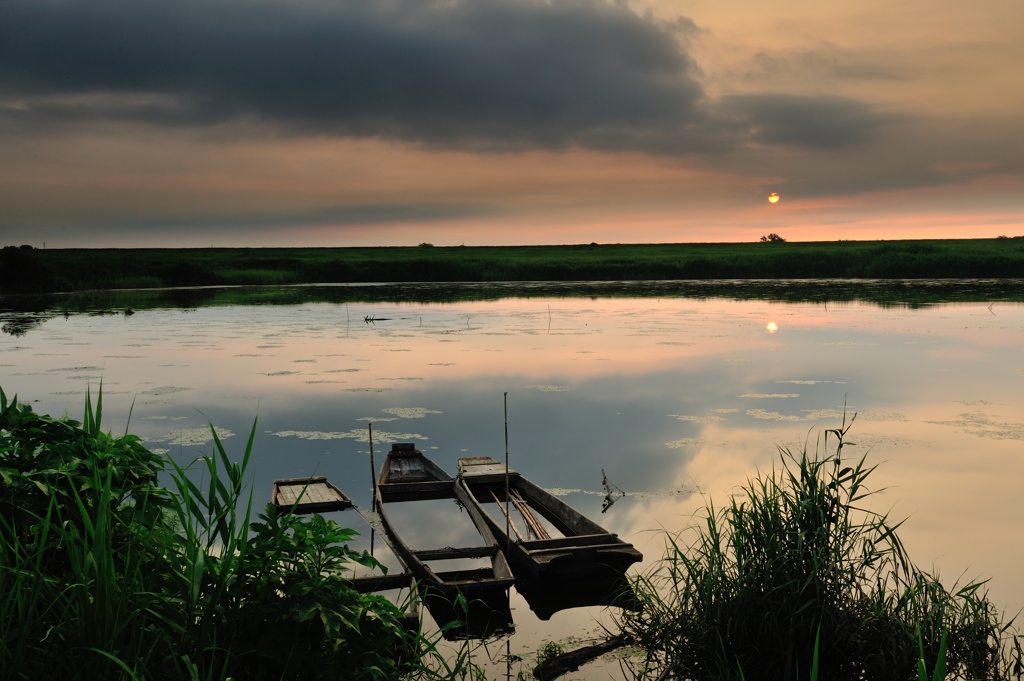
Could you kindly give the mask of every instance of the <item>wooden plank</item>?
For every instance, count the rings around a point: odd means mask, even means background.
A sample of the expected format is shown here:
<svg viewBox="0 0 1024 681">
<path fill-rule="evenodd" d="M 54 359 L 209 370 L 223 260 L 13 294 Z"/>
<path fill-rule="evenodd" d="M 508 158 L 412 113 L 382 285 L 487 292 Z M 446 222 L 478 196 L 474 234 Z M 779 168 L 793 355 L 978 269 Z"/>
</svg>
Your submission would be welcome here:
<svg viewBox="0 0 1024 681">
<path fill-rule="evenodd" d="M 531 540 L 523 545 L 531 551 L 556 550 L 567 548 L 591 546 L 614 547 L 633 547 L 618 539 L 617 535 L 609 533 L 591 535 L 580 535 L 548 539 Z"/>
<path fill-rule="evenodd" d="M 355 590 L 361 593 L 367 593 L 411 587 L 413 577 L 410 573 L 402 572 L 402 573 L 356 578 L 352 580 L 353 586 Z"/>
<path fill-rule="evenodd" d="M 280 513 L 291 511 L 297 514 L 345 510 L 352 507 L 352 502 L 343 492 L 323 477 L 314 478 L 295 478 L 275 480 L 272 501 Z"/>
<path fill-rule="evenodd" d="M 463 547 L 461 548 L 449 547 L 439 549 L 417 550 L 411 552 L 422 560 L 426 561 L 431 560 L 440 560 L 464 558 L 473 558 L 490 557 L 496 554 L 499 550 L 497 546 L 481 546 L 477 547 Z"/>
<path fill-rule="evenodd" d="M 527 546 L 528 551 L 530 556 L 537 560 L 545 556 L 554 556 L 563 553 L 578 555 L 589 552 L 593 552 L 598 555 L 619 554 L 631 555 L 637 551 L 631 545 L 625 544 L 621 545 L 615 544 L 592 544 L 590 545 L 580 545 L 556 547 L 540 549 L 534 549 Z"/>
<path fill-rule="evenodd" d="M 312 477 L 304 477 L 280 479 L 273 481 L 277 484 L 287 485 L 296 484 L 304 484 L 308 482 L 326 482 L 328 479 L 324 476 L 316 476 Z"/>
<path fill-rule="evenodd" d="M 490 457 L 466 457 L 458 459 L 459 474 L 465 479 L 472 478 L 472 482 L 495 481 L 505 478 L 506 472 L 506 466 Z M 516 470 L 509 468 L 508 474 L 510 478 L 520 475 Z"/>
<path fill-rule="evenodd" d="M 380 484 L 377 486 L 383 501 L 407 501 L 445 498 L 453 494 L 454 482 L 450 480 L 432 481 L 422 482 L 390 483 Z"/>
</svg>

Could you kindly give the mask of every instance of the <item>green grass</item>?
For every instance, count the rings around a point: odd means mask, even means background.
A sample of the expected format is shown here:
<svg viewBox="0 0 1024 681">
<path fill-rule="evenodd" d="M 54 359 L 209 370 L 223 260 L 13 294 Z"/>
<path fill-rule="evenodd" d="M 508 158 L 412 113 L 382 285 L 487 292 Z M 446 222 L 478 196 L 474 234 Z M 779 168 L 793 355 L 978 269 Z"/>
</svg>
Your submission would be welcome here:
<svg viewBox="0 0 1024 681">
<path fill-rule="evenodd" d="M 319 516 L 279 515 L 271 505 L 255 516 L 245 481 L 255 426 L 239 462 L 232 462 L 213 429 L 214 451 L 187 469 L 148 451 L 133 434 L 116 437 L 101 431 L 102 397 L 93 405 L 87 396 L 83 422 L 39 415 L 0 391 L 0 675 L 5 679 L 275 679 L 464 679 L 475 671 L 465 651 L 448 660 L 438 652 L 436 637 L 402 627 L 403 607 L 380 596 L 358 594 L 349 582 L 352 564 L 381 567 L 370 555 L 347 548 L 355 533 Z M 169 472 L 172 489 L 160 488 L 158 477 Z"/>
<path fill-rule="evenodd" d="M 873 470 L 863 459 L 847 461 L 842 458 L 842 440 L 849 426 L 826 432 L 838 440 L 834 454 L 781 451 L 780 468 L 752 480 L 720 510 L 710 504 L 691 536 L 670 536 L 666 558 L 634 584 L 644 607 L 639 613 L 624 613 L 621 625 L 647 653 L 637 677 L 711 680 L 781 681 L 814 678 L 842 681 L 858 679 L 881 681 L 927 678 L 926 660 L 935 667 L 932 678 L 997 680 L 1021 677 L 1021 647 L 1015 631 L 988 599 L 982 581 L 948 588 L 912 563 L 897 535 L 900 524 L 868 509 L 872 493 L 865 485 Z"/>
<path fill-rule="evenodd" d="M 136 249 L 38 249 L 7 247 L 0 251 L 0 292 L 44 292 L 160 286 L 183 286 L 387 282 L 589 281 L 826 278 L 979 278 L 1024 276 L 1024 238 L 946 240 L 668 244 L 617 244 L 561 246 L 481 247 L 283 248 Z"/>
</svg>

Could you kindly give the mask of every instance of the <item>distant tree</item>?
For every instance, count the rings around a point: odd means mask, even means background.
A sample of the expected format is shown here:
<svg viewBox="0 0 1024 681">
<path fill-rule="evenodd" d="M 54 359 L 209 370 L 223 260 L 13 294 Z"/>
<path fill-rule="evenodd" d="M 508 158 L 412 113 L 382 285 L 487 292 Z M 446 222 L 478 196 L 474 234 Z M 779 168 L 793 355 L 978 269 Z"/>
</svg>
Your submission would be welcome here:
<svg viewBox="0 0 1024 681">
<path fill-rule="evenodd" d="M 419 247 L 431 247 L 435 246 L 431 243 L 427 242 L 423 242 L 419 244 Z"/>
<path fill-rule="evenodd" d="M 781 243 L 787 241 L 782 237 L 774 232 L 762 237 L 760 239 L 761 242 L 776 242 Z"/>
<path fill-rule="evenodd" d="M 29 293 L 39 291 L 53 290 L 56 285 L 53 274 L 50 270 L 39 258 L 35 249 L 29 245 L 17 246 L 4 246 L 0 252 L 0 292 L 9 293 Z"/>
</svg>

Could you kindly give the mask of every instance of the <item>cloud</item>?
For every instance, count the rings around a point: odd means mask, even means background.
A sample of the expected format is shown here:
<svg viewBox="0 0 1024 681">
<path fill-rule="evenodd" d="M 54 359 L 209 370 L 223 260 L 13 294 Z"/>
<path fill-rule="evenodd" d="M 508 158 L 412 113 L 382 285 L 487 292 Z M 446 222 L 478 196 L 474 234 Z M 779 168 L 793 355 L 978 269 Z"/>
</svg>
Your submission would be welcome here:
<svg viewBox="0 0 1024 681">
<path fill-rule="evenodd" d="M 851 98 L 835 96 L 809 96 L 786 94 L 748 94 L 726 96 L 721 100 L 720 109 L 727 116 L 731 116 L 741 125 L 746 126 L 751 140 L 760 144 L 806 147 L 843 147 L 867 141 L 875 131 L 893 119 L 873 111 L 868 105 Z"/>
<path fill-rule="evenodd" d="M 118 117 L 164 125 L 202 125 L 237 119 L 261 120 L 300 131 L 398 139 L 442 146 L 559 147 L 578 143 L 588 135 L 677 126 L 693 119 L 702 90 L 690 75 L 692 65 L 667 26 L 637 15 L 622 4 L 576 0 L 550 2 L 499 0 L 441 2 L 428 0 L 342 0 L 330 3 L 212 2 L 193 0 L 153 3 L 120 0 L 68 1 L 12 0 L 0 10 L 0 79 L 7 116 L 42 116 L 52 121 Z"/>
<path fill-rule="evenodd" d="M 148 4 L 134 0 L 8 0 L 0 6 L 0 124 L 6 131 L 98 121 L 134 121 L 160 126 L 211 126 L 223 123 L 257 123 L 288 133 L 388 139 L 450 149 L 501 150 L 584 148 L 611 151 L 639 151 L 665 155 L 725 151 L 748 142 L 839 147 L 860 140 L 885 120 L 854 99 L 781 95 L 739 95 L 708 103 L 685 44 L 702 30 L 685 16 L 666 23 L 631 11 L 625 3 L 590 0 L 349 0 L 301 2 L 178 0 Z"/>
</svg>

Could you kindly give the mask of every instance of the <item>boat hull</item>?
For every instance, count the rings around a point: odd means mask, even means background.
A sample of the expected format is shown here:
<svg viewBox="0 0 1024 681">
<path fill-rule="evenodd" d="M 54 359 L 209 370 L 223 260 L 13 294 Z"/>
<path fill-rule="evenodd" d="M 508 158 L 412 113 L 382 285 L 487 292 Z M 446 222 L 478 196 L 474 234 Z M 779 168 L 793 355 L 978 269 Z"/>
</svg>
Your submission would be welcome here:
<svg viewBox="0 0 1024 681">
<path fill-rule="evenodd" d="M 375 490 L 378 514 L 387 539 L 397 558 L 415 579 L 417 592 L 446 638 L 453 639 L 490 637 L 511 632 L 514 628 L 507 592 L 515 581 L 512 571 L 491 528 L 471 500 L 467 491 L 454 479 L 411 446 L 396 445 L 383 464 Z M 463 548 L 448 547 L 434 550 L 414 550 L 399 536 L 389 518 L 386 509 L 393 504 L 450 498 L 466 509 L 485 545 Z M 489 567 L 464 570 L 434 571 L 429 561 L 461 558 L 489 558 Z"/>
<path fill-rule="evenodd" d="M 514 471 L 505 474 L 504 467 L 486 456 L 460 459 L 460 481 L 481 512 L 508 558 L 516 578 L 516 588 L 524 597 L 537 616 L 545 620 L 557 611 L 582 606 L 611 605 L 633 609 L 638 603 L 625 572 L 633 564 L 642 560 L 642 554 L 633 547 L 576 511 L 560 500 Z M 507 507 L 511 500 L 513 509 L 516 503 L 525 503 L 564 536 L 553 538 L 526 538 L 511 528 L 513 522 L 510 518 L 496 519 L 481 506 L 489 501 Z M 506 486 L 514 500 L 507 499 Z M 502 514 L 513 514 L 512 510 L 501 510 Z"/>
</svg>

